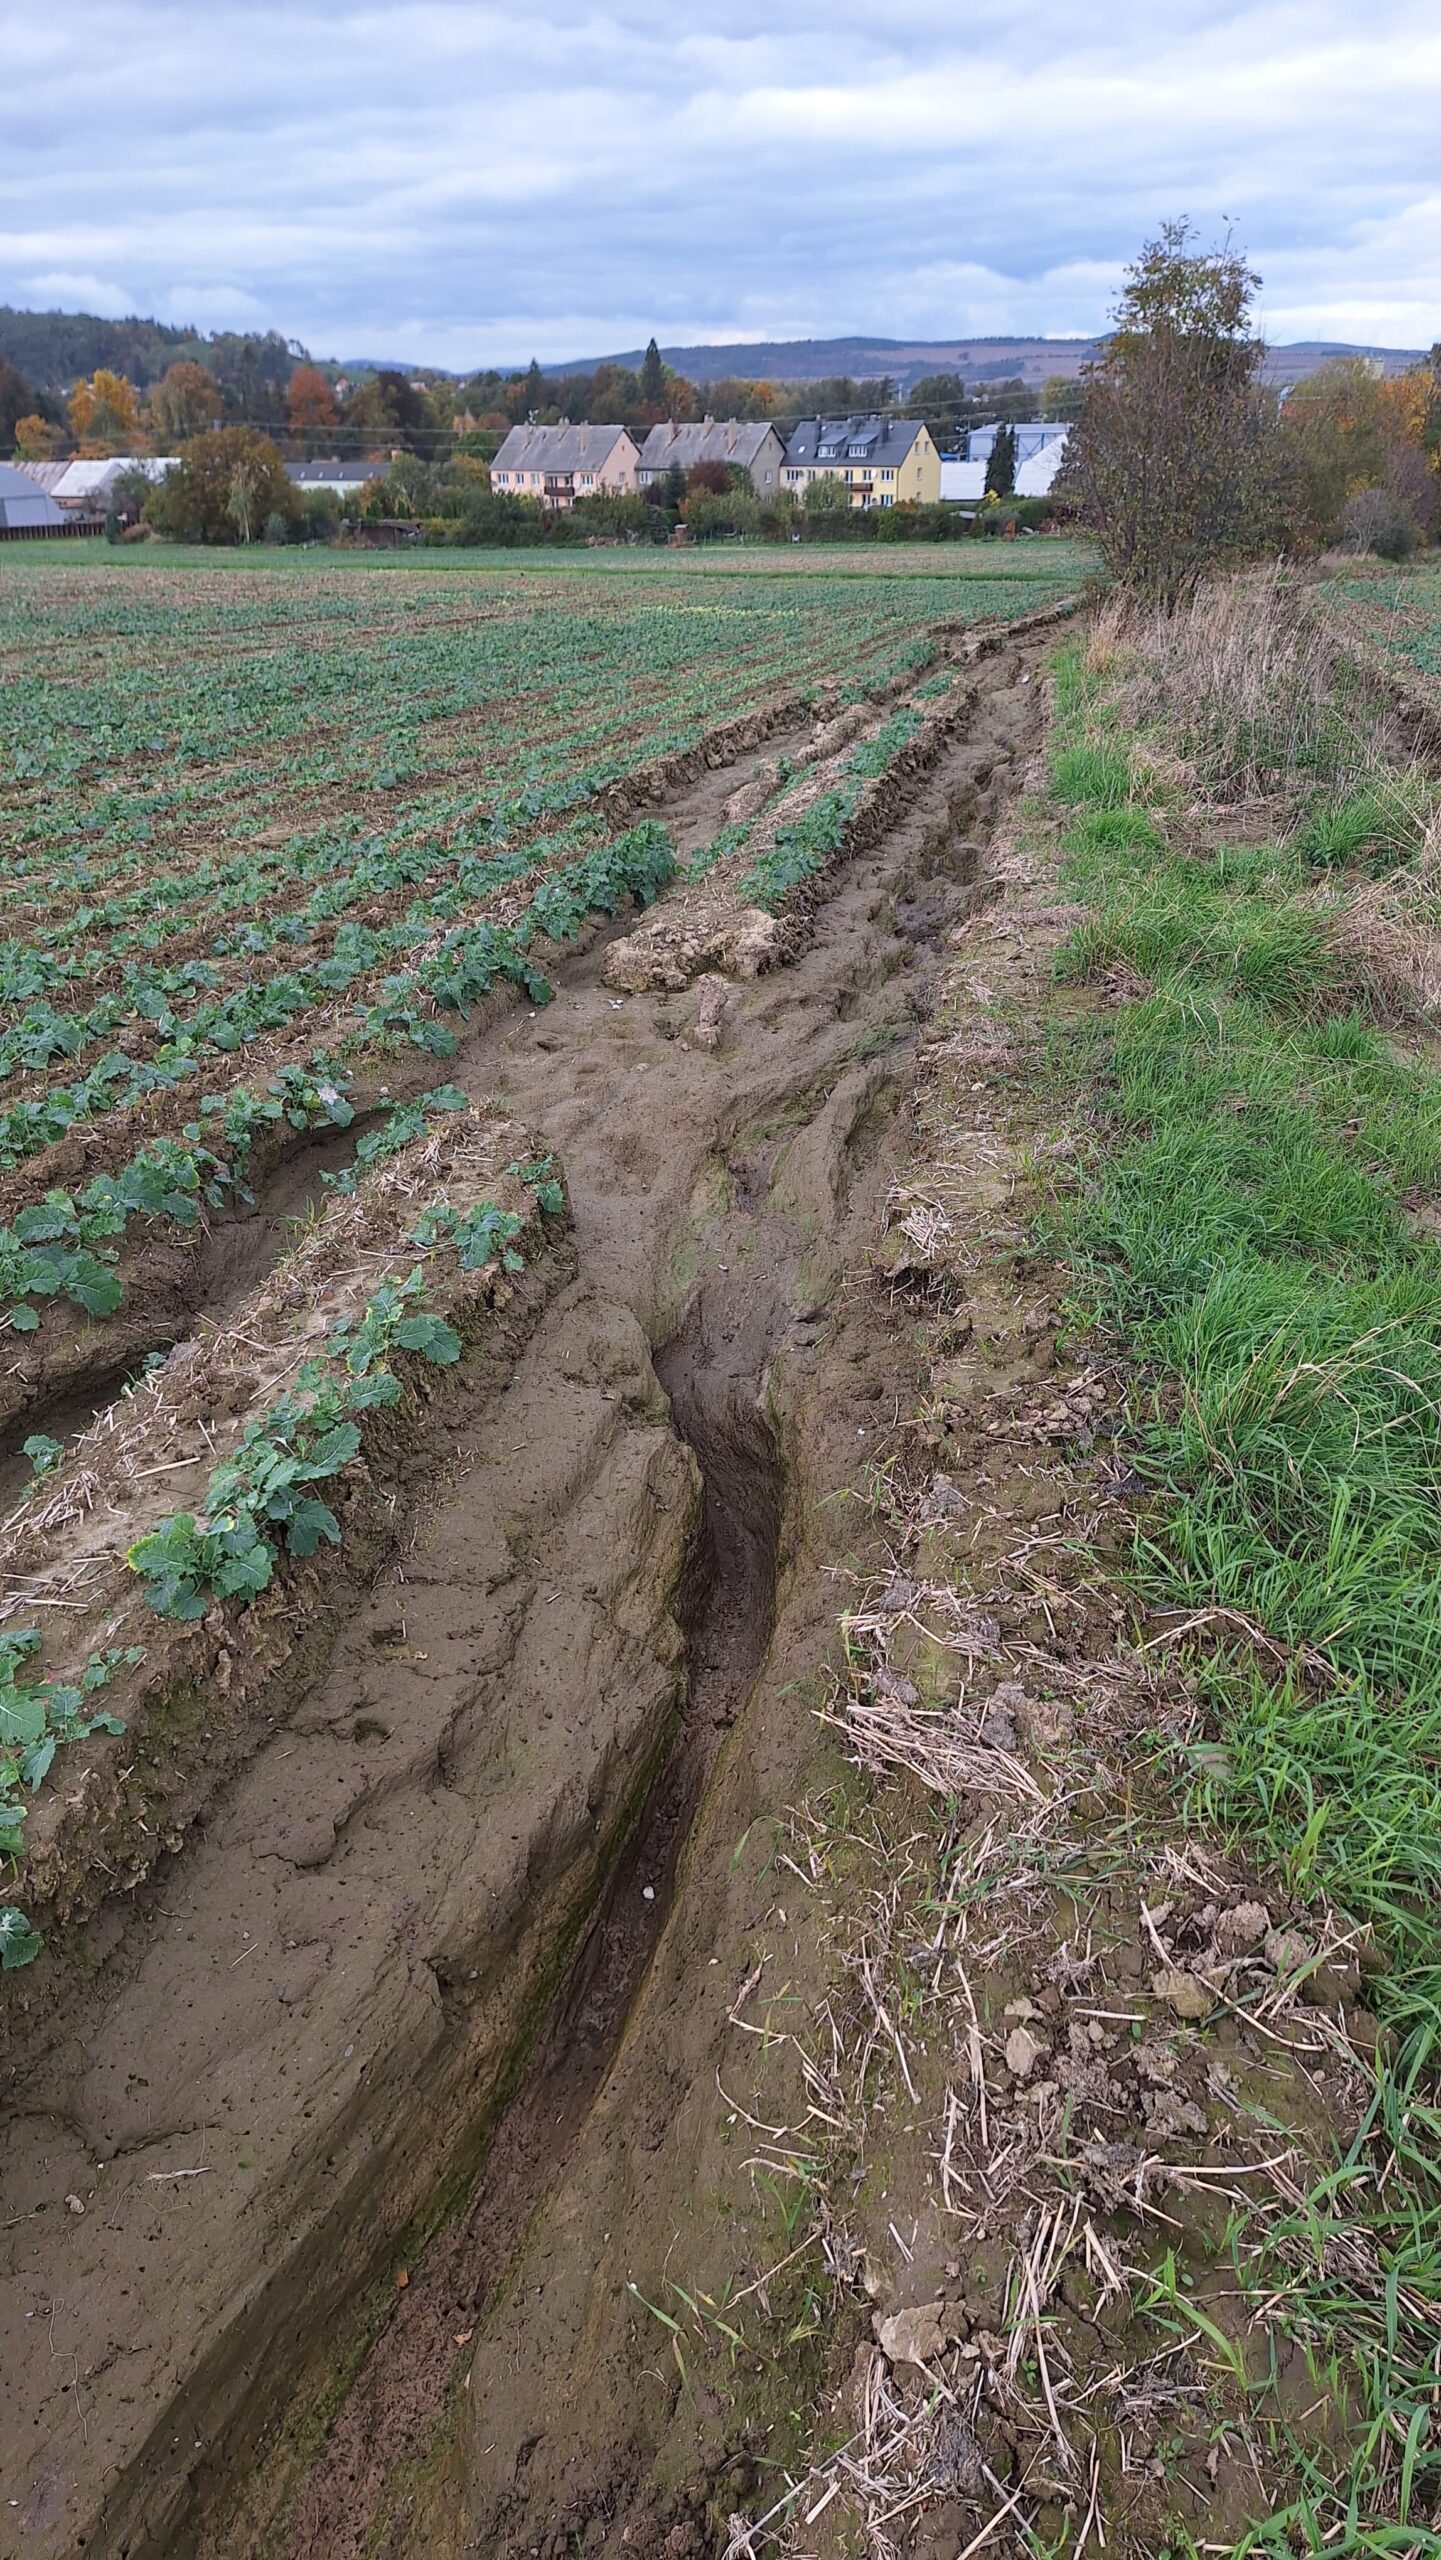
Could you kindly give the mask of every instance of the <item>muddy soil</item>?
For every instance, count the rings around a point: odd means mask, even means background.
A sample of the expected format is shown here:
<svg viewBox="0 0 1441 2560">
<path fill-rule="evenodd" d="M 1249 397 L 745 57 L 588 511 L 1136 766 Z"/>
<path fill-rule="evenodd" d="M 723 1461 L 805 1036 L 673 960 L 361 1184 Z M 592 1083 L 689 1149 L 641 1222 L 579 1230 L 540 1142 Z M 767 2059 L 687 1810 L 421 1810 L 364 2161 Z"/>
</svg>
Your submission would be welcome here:
<svg viewBox="0 0 1441 2560">
<path fill-rule="evenodd" d="M 835 1570 L 872 1537 L 861 1491 L 870 1442 L 912 1382 L 905 1316 L 888 1320 L 867 1269 L 895 1168 L 895 1114 L 944 937 L 984 894 L 984 837 L 1032 727 L 1035 655 L 986 661 L 971 722 L 887 838 L 839 874 L 793 968 L 730 993 L 715 1048 L 690 1039 L 699 995 L 616 997 L 603 985 L 604 939 L 568 970 L 554 1004 L 485 1027 L 454 1071 L 476 1098 L 494 1094 L 562 1157 L 575 1218 L 576 1277 L 547 1304 L 513 1370 L 476 1363 L 444 1476 L 427 1489 L 391 1568 L 337 1618 L 310 1687 L 160 1881 L 137 1897 L 123 1953 L 18 2064 L 0 2166 L 5 2208 L 0 2549 L 29 2554 L 484 2552 L 529 2543 L 566 2509 L 568 2466 L 588 2465 L 587 2514 L 617 2514 L 667 2443 L 675 2376 L 650 2386 L 668 2334 L 627 2290 L 639 2234 L 665 2248 L 677 2206 L 729 2249 L 703 2180 L 716 2115 L 715 2068 L 750 1914 L 775 1903 L 779 1812 L 835 1754 L 814 1714 L 838 1606 Z M 670 814 L 683 850 L 709 837 L 746 764 L 699 778 Z M 778 2031 L 819 1951 L 797 1945 L 795 1982 L 776 1988 Z M 733 2413 L 715 2430 L 714 2460 L 738 2461 Z"/>
</svg>

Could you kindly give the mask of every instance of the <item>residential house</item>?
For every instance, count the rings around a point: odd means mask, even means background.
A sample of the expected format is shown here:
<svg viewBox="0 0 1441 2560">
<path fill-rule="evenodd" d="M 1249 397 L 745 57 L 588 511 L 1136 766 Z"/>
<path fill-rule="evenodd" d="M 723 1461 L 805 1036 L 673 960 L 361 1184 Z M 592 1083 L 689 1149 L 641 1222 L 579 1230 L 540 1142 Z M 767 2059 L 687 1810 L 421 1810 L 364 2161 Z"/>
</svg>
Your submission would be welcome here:
<svg viewBox="0 0 1441 2560">
<path fill-rule="evenodd" d="M 343 499 L 356 497 L 371 482 L 383 476 L 388 468 L 388 460 L 375 458 L 347 461 L 334 458 L 287 465 L 287 474 L 294 486 L 303 492 L 324 491 Z"/>
<path fill-rule="evenodd" d="M 637 477 L 641 490 L 664 479 L 674 467 L 686 472 L 699 463 L 719 463 L 748 473 L 758 498 L 773 500 L 782 486 L 787 449 L 775 428 L 765 421 L 718 421 L 708 416 L 699 423 L 661 423 L 650 430 L 641 449 Z"/>
<path fill-rule="evenodd" d="M 983 459 L 975 461 L 952 455 L 942 455 L 940 462 L 940 498 L 947 503 L 978 504 L 984 496 L 987 465 Z"/>
<path fill-rule="evenodd" d="M 535 500 L 551 511 L 568 512 L 578 500 L 603 494 L 635 494 L 640 450 L 624 427 L 600 424 L 574 424 L 564 419 L 554 426 L 524 425 L 510 429 L 491 464 L 491 484 L 494 491 Z"/>
<path fill-rule="evenodd" d="M 861 510 L 907 503 L 937 503 L 940 496 L 940 456 L 923 421 L 881 415 L 835 419 L 812 418 L 800 422 L 787 443 L 784 482 L 798 500 L 812 479 L 829 478 L 843 481 L 851 492 L 851 507 Z"/>
</svg>

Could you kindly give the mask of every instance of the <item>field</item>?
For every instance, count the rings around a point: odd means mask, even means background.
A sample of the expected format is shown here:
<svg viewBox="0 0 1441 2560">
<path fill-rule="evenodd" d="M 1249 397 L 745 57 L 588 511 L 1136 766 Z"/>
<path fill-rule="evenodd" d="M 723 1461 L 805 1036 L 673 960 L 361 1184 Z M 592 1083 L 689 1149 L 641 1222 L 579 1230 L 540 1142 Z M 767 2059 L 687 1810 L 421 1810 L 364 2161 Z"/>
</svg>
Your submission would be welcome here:
<svg viewBox="0 0 1441 2560">
<path fill-rule="evenodd" d="M 556 955 L 593 919 L 674 892 L 692 949 L 682 980 L 750 914 L 771 935 L 898 760 L 909 767 L 946 725 L 957 631 L 1052 600 L 1078 566 L 1073 550 L 1038 544 L 859 567 L 850 555 L 732 564 L 608 555 L 599 562 L 316 561 L 280 552 L 257 569 L 204 558 L 12 557 L 0 595 L 4 760 L 0 797 L 0 1327 L 9 1338 L 0 1407 L 10 1575 L 33 1616 L 76 1560 L 76 1519 L 95 1510 L 96 1469 L 125 1476 L 125 1566 L 87 1554 L 68 1653 L 95 1619 L 94 1650 L 42 1668 L 30 1630 L 8 1641 L 3 1844 L 41 1874 L 34 1800 L 60 1751 L 110 1729 L 86 1702 L 147 1659 L 142 1630 L 113 1641 L 127 1590 L 178 1622 L 268 1590 L 280 1556 L 303 1561 L 340 1538 L 330 1492 L 399 1388 L 390 1356 L 447 1365 L 459 1355 L 454 1303 L 476 1270 L 521 1268 L 521 1227 L 563 1213 L 563 1190 L 546 1151 L 489 1152 L 449 1065 L 488 996 L 506 987 L 545 1005 Z M 288 1360 L 227 1385 L 233 1427 L 218 1436 L 190 1386 L 189 1466 L 174 1412 L 175 1361 L 112 1429 L 115 1389 L 189 1331 L 234 1228 L 251 1265 L 287 1164 L 312 1156 L 317 1174 L 299 1204 L 335 1229 L 331 1334 L 297 1323 Z M 687 784 L 798 727 L 810 738 L 760 771 L 745 820 L 717 811 L 679 840 L 655 811 Z M 375 1289 L 350 1305 L 348 1199 L 390 1200 L 393 1226 L 365 1229 Z M 32 1960 L 38 1934 L 18 1901 L 0 1923 L 9 1970 Z"/>
<path fill-rule="evenodd" d="M 1441 694 L 1441 568 L 1433 564 L 1419 564 L 1386 576 L 1369 564 L 1363 572 L 1333 576 L 1322 588 L 1328 603 L 1343 616 L 1347 629 L 1369 640 L 1406 677 L 1418 677 Z"/>
<path fill-rule="evenodd" d="M 37 2476 L 37 2552 L 136 2539 L 152 2505 L 201 2492 L 174 2473 L 162 2413 L 175 2373 L 213 2373 L 220 2396 L 201 2425 L 253 2450 L 335 2320 L 350 2357 L 390 2238 L 470 2179 L 587 1914 L 600 1914 L 581 1989 L 592 2024 L 565 2050 L 568 2104 L 597 2086 L 663 1917 L 684 1823 L 766 1652 L 784 1498 L 766 1397 L 879 1227 L 888 1177 L 879 1138 L 927 1002 L 929 954 L 972 898 L 976 845 L 1034 727 L 1045 631 L 1016 647 L 987 624 L 1045 618 L 1084 564 L 1058 545 L 862 565 L 805 560 L 259 564 L 31 556 L 5 564 L 0 888 L 0 2353 L 23 2380 L 4 2411 L 0 2467 Z M 60 2365 L 26 2353 L 37 2286 L 83 2325 L 84 2462 Z M 797 1445 L 856 1458 L 849 1351 L 826 1352 Z M 518 2225 L 558 2140 L 552 2108 L 523 2154 L 509 2217 Z M 104 2214 L 47 2211 L 56 2177 L 83 2202 L 102 2156 L 122 2167 Z M 29 2100 L 42 2067 L 68 2126 Z"/>
<path fill-rule="evenodd" d="M 908 2560 L 1428 2554 L 1441 2547 L 1438 1684 L 1441 1680 L 1441 969 L 1432 572 L 1228 580 L 1177 613 L 1049 610 L 1083 562 L 1036 544 L 990 557 L 241 561 L 26 558 L 5 587 L 8 873 L 0 1050 L 0 1843 L 10 1858 L 0 1920 L 1 2462 L 38 2560 L 130 2548 L 216 2560 L 451 2560 L 480 2549 L 634 2560 Z"/>
</svg>

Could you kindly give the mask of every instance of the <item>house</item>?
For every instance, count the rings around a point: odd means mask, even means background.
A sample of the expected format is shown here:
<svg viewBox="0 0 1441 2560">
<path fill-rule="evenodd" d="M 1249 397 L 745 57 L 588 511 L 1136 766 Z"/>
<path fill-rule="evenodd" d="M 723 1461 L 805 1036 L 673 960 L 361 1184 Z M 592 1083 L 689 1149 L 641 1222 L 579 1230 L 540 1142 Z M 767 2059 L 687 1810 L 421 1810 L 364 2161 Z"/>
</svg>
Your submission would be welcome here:
<svg viewBox="0 0 1441 2560">
<path fill-rule="evenodd" d="M 979 504 L 985 494 L 986 461 L 974 461 L 951 455 L 942 455 L 940 462 L 940 498 L 945 503 Z"/>
<path fill-rule="evenodd" d="M 325 491 L 341 498 L 354 498 L 371 482 L 384 475 L 388 465 L 384 459 L 374 459 L 342 462 L 337 456 L 326 460 L 287 465 L 287 476 L 300 491 Z"/>
<path fill-rule="evenodd" d="M 641 453 L 624 427 L 599 424 L 574 424 L 564 419 L 554 426 L 527 425 L 511 428 L 490 466 L 493 490 L 534 500 L 552 511 L 569 511 L 578 500 L 603 494 L 634 494 Z"/>
<path fill-rule="evenodd" d="M 940 456 L 923 421 L 881 415 L 826 420 L 814 418 L 801 421 L 787 443 L 784 483 L 799 500 L 810 482 L 820 477 L 842 480 L 850 490 L 852 508 L 865 509 L 908 503 L 937 503 L 940 496 Z"/>
<path fill-rule="evenodd" d="M 650 430 L 641 449 L 637 477 L 641 490 L 663 480 L 673 468 L 686 472 L 699 463 L 718 463 L 747 472 L 758 497 L 772 500 L 784 485 L 785 444 L 769 422 L 718 421 L 708 416 L 699 423 L 661 423 Z"/>
<path fill-rule="evenodd" d="M 41 537 L 48 535 L 63 535 L 76 529 L 64 510 L 20 466 L 0 462 L 0 538 Z"/>
<path fill-rule="evenodd" d="M 114 485 L 123 476 L 140 472 L 153 485 L 178 466 L 176 457 L 122 455 L 99 458 L 76 459 L 67 463 L 49 491 L 62 508 L 82 513 L 103 515 L 111 509 Z"/>
</svg>

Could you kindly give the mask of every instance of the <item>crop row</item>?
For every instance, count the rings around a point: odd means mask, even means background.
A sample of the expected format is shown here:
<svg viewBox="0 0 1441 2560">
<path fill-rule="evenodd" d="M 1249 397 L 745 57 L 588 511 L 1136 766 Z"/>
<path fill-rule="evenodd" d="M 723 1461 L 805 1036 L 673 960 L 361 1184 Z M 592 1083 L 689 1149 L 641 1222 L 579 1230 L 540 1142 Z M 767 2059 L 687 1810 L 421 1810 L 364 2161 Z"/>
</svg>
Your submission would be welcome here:
<svg viewBox="0 0 1441 2560">
<path fill-rule="evenodd" d="M 422 1112 L 372 1153 L 289 1262 L 247 1307 L 233 1331 L 187 1345 L 147 1379 L 120 1427 L 65 1462 L 57 1443 L 37 1443 L 37 1482 L 6 1528 L 8 1568 L 43 1596 L 59 1575 L 66 1604 L 50 1612 L 51 1629 L 73 1668 L 46 1675 L 39 1626 L 0 1635 L 0 1857 L 22 1860 L 31 1805 L 60 1752 L 127 1728 L 98 1693 L 115 1685 L 136 1696 L 132 1673 L 149 1658 L 148 1643 L 87 1643 L 90 1628 L 135 1635 L 149 1616 L 195 1627 L 216 1602 L 249 1608 L 282 1571 L 342 1542 L 338 1486 L 355 1471 L 371 1421 L 401 1403 L 408 1371 L 454 1366 L 463 1351 L 465 1310 L 503 1299 L 546 1226 L 564 1213 L 564 1188 L 549 1156 L 501 1157 L 496 1142 L 520 1134 L 479 1121 L 459 1093 L 426 1097 L 446 1110 L 439 1123 Z M 235 1361 L 251 1363 L 251 1393 L 192 1510 L 156 1511 L 155 1486 L 207 1452 L 183 1419 L 198 1375 L 209 1375 L 211 1414 L 235 1409 Z M 90 1582 L 67 1579 L 66 1527 L 76 1500 L 99 1501 L 102 1527 Z M 11 1970 L 32 1960 L 41 1939 L 25 1909 L 12 1900 L 0 1913 L 0 1967 Z M 322 1339 L 314 1343 L 311 1309 L 330 1311 Z M 82 1623 L 71 1638 L 65 1608 L 78 1606 Z M 95 1471 L 110 1463 L 111 1483 L 97 1489 Z M 137 1535 L 123 1524 L 138 1510 Z"/>
<path fill-rule="evenodd" d="M 98 1318 L 115 1312 L 123 1300 L 117 1245 L 136 1221 L 195 1228 L 203 1213 L 245 1194 L 245 1176 L 257 1133 L 282 1118 L 297 1129 L 347 1125 L 353 1116 L 348 1056 L 373 1044 L 407 1044 L 438 1057 L 454 1053 L 456 1038 L 436 1012 L 464 1013 L 503 980 L 517 984 L 537 1003 L 552 991 L 530 953 L 536 938 L 569 943 L 592 911 L 614 912 L 630 897 L 648 905 L 676 869 L 670 838 L 657 821 L 645 821 L 618 840 L 544 878 L 512 925 L 473 923 L 450 932 L 418 963 L 383 980 L 335 1046 L 282 1070 L 259 1095 L 242 1086 L 205 1099 L 178 1139 L 152 1138 L 115 1171 L 99 1174 L 78 1197 L 52 1189 L 0 1231 L 0 1314 L 15 1330 L 35 1330 L 44 1301 L 62 1297 Z M 69 1128 L 98 1100 L 115 1109 L 197 1075 L 197 1052 L 175 1046 L 152 1061 L 124 1061 L 128 1090 L 109 1077 L 93 1096 L 82 1086 L 16 1106 L 0 1117 L 0 1149 L 11 1163 Z"/>
</svg>

